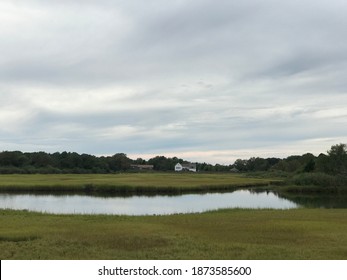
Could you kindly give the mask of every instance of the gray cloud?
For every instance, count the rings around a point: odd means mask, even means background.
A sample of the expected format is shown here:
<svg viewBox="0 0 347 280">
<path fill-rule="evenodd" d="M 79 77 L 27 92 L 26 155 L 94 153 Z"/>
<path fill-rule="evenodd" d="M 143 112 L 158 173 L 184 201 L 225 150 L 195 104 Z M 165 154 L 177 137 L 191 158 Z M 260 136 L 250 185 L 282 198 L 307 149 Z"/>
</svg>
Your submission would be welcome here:
<svg viewBox="0 0 347 280">
<path fill-rule="evenodd" d="M 347 4 L 341 1 L 257 1 L 173 1 L 164 5 L 158 0 L 140 2 L 136 1 L 48 1 L 18 1 L 0 2 L 0 145 L 4 149 L 60 151 L 66 150 L 96 154 L 110 154 L 121 151 L 136 156 L 147 156 L 159 154 L 185 156 L 192 160 L 230 163 L 237 157 L 258 156 L 285 155 L 310 151 L 323 152 L 336 142 L 347 142 L 347 135 L 341 128 L 346 122 L 347 20 L 344 13 Z"/>
</svg>

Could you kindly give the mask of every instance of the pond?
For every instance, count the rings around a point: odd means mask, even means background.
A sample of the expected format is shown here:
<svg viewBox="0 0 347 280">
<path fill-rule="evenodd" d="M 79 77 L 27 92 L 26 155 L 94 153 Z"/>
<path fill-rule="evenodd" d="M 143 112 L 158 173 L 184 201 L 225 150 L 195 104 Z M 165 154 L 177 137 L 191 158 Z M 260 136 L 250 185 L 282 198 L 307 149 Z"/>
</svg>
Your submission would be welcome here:
<svg viewBox="0 0 347 280">
<path fill-rule="evenodd" d="M 103 214 L 136 215 L 159 215 L 181 213 L 197 213 L 224 208 L 252 208 L 259 209 L 263 208 L 282 209 L 298 208 L 300 205 L 286 199 L 279 197 L 271 192 L 256 193 L 246 190 L 240 190 L 229 193 L 186 194 L 177 196 L 166 196 L 162 195 L 152 196 L 107 197 L 103 197 L 83 195 L 57 195 L 11 194 L 0 194 L 0 208 L 5 209 L 24 209 L 34 211 L 61 214 Z"/>
</svg>

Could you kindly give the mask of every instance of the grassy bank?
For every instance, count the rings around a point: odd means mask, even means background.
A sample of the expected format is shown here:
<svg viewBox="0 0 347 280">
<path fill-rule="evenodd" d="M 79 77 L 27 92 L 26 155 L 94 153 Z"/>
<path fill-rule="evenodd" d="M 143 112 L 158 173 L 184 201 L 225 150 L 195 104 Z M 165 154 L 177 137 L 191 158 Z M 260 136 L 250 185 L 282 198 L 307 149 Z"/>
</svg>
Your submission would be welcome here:
<svg viewBox="0 0 347 280">
<path fill-rule="evenodd" d="M 23 211 L 0 210 L 0 259 L 7 259 L 343 259 L 347 259 L 347 209 L 332 209 L 260 210 L 240 210 L 236 209 L 204 213 L 166 216 L 150 216 L 138 217 L 95 215 L 56 215 L 42 214 Z"/>
<path fill-rule="evenodd" d="M 204 174 L 182 173 L 124 173 L 120 174 L 43 174 L 23 175 L 19 174 L 11 175 L 0 175 L 0 191 L 12 192 L 19 191 L 66 191 L 103 192 L 170 192 L 174 193 L 194 191 L 227 190 L 232 188 L 259 185 L 266 185 L 275 180 L 258 178 L 247 178 L 237 174 Z"/>
</svg>

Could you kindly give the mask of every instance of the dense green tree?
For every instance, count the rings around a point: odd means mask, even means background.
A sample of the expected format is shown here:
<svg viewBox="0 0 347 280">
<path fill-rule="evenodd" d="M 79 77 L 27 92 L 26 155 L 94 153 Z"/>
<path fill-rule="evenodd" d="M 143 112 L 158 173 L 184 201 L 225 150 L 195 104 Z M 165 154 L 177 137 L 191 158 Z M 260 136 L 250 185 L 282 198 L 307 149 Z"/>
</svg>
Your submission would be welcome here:
<svg viewBox="0 0 347 280">
<path fill-rule="evenodd" d="M 146 164 L 146 160 L 145 160 L 141 158 L 137 158 L 134 162 L 134 164 L 140 164 L 138 165 Z"/>
<path fill-rule="evenodd" d="M 333 174 L 346 174 L 347 172 L 347 148 L 346 144 L 337 144 L 332 146 L 328 153 L 329 158 L 328 163 L 328 171 Z"/>
<path fill-rule="evenodd" d="M 0 165 L 3 166 L 22 167 L 27 164 L 29 160 L 28 159 L 22 152 L 18 151 L 5 151 L 0 154 Z"/>
<path fill-rule="evenodd" d="M 156 157 L 149 159 L 148 163 L 154 166 L 154 170 L 161 171 L 172 171 L 174 170 L 174 166 L 176 165 L 178 161 L 177 158 L 175 160 L 171 158 L 167 158 L 164 156 L 156 156 Z"/>
<path fill-rule="evenodd" d="M 302 171 L 306 172 L 310 172 L 314 171 L 315 167 L 315 163 L 314 159 L 310 159 L 306 164 L 304 167 L 304 170 Z"/>
<path fill-rule="evenodd" d="M 265 171 L 269 169 L 269 162 L 265 159 L 257 157 L 258 158 L 252 157 L 247 162 L 246 167 L 247 171 Z"/>
<path fill-rule="evenodd" d="M 41 167 L 53 166 L 54 165 L 54 161 L 52 157 L 48 154 L 44 152 L 40 151 L 42 152 L 27 153 L 28 158 L 30 158 L 30 163 L 32 166 L 40 168 Z"/>
<path fill-rule="evenodd" d="M 321 153 L 317 158 L 315 162 L 315 171 L 323 173 L 329 173 L 329 156 L 328 156 L 325 154 Z"/>
<path fill-rule="evenodd" d="M 122 153 L 116 153 L 118 154 L 114 154 L 111 158 L 108 159 L 108 163 L 111 170 L 114 171 L 125 171 L 130 169 L 131 161 L 127 156 L 126 154 Z"/>
<path fill-rule="evenodd" d="M 243 159 L 237 159 L 234 164 L 233 166 L 238 170 L 242 172 L 247 171 L 247 167 L 248 161 Z"/>
</svg>

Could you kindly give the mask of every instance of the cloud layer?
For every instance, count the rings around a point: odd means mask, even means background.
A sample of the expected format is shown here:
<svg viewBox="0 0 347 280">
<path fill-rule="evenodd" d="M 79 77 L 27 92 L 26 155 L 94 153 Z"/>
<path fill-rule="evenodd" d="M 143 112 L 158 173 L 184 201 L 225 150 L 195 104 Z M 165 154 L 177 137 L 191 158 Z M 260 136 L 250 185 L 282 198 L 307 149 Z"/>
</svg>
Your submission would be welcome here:
<svg viewBox="0 0 347 280">
<path fill-rule="evenodd" d="M 254 156 L 280 156 L 308 152 L 324 152 L 333 144 L 347 141 L 347 134 L 344 127 L 347 122 L 347 19 L 345 15 L 347 4 L 343 1 L 243 1 L 179 0 L 164 4 L 158 0 L 143 1 L 76 1 L 5 0 L 0 2 L 0 146 L 2 150 L 21 150 L 25 151 L 44 150 L 50 152 L 67 150 L 99 155 L 124 152 L 133 157 L 148 157 L 159 154 L 181 156 L 191 160 L 225 163 L 232 163 L 236 158 Z"/>
</svg>

